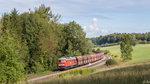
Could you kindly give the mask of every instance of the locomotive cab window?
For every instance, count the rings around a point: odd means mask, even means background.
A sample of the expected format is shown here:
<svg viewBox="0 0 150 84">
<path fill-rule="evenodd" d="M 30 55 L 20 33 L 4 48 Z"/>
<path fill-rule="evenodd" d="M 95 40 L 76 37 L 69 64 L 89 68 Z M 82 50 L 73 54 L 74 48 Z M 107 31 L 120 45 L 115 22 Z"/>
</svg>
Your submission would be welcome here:
<svg viewBox="0 0 150 84">
<path fill-rule="evenodd" d="M 63 62 L 65 62 L 65 60 L 60 61 Z"/>
<path fill-rule="evenodd" d="M 61 60 L 58 61 L 61 62 Z"/>
</svg>

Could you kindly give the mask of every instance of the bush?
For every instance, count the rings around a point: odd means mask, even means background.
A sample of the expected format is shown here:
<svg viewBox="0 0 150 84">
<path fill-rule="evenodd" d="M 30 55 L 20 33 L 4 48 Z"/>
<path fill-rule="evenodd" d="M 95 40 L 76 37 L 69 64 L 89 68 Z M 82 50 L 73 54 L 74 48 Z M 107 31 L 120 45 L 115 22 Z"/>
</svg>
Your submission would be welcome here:
<svg viewBox="0 0 150 84">
<path fill-rule="evenodd" d="M 106 61 L 106 64 L 107 66 L 117 64 L 117 63 L 114 59 L 110 59 Z"/>
<path fill-rule="evenodd" d="M 147 44 L 150 44 L 150 41 L 147 41 Z"/>
<path fill-rule="evenodd" d="M 143 40 L 141 40 L 137 43 L 142 44 L 147 44 L 149 42 L 146 40 L 141 41 Z"/>
<path fill-rule="evenodd" d="M 93 49 L 92 52 L 95 53 L 100 53 L 100 49 L 98 47 L 97 49 Z"/>
<path fill-rule="evenodd" d="M 111 52 L 108 50 L 103 50 L 104 54 L 107 54 Z"/>
<path fill-rule="evenodd" d="M 106 44 L 101 44 L 100 47 L 106 47 L 118 45 L 118 43 L 104 43 Z"/>
</svg>

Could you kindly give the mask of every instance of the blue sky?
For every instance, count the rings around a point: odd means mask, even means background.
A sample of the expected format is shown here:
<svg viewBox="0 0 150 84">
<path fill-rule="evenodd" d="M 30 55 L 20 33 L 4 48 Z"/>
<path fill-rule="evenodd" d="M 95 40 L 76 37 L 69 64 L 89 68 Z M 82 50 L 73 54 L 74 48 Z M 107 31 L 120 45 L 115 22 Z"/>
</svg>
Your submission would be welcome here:
<svg viewBox="0 0 150 84">
<path fill-rule="evenodd" d="M 4 12 L 9 12 L 14 8 L 15 8 L 21 13 L 27 11 L 28 11 L 29 8 L 33 10 L 36 7 L 40 6 L 41 4 L 45 4 L 46 6 L 50 6 L 53 12 L 56 13 L 60 14 L 61 16 L 60 22 L 65 23 L 66 23 L 73 20 L 80 24 L 84 30 L 87 34 L 87 37 L 96 37 L 102 35 L 104 35 L 116 32 L 122 32 L 120 33 L 127 32 L 129 33 L 134 32 L 150 32 L 150 0 L 0 0 L 0 12 L 1 16 Z"/>
</svg>

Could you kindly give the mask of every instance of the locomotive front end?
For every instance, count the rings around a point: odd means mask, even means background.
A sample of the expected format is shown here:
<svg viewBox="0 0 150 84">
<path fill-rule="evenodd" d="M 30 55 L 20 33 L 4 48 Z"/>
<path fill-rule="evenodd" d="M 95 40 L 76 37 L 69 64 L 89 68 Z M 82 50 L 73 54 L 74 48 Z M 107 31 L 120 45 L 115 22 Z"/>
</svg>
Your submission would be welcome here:
<svg viewBox="0 0 150 84">
<path fill-rule="evenodd" d="M 58 69 L 59 70 L 64 70 L 66 67 L 66 59 L 64 58 L 65 59 L 62 58 L 60 59 L 58 59 L 58 65 L 57 63 Z"/>
</svg>

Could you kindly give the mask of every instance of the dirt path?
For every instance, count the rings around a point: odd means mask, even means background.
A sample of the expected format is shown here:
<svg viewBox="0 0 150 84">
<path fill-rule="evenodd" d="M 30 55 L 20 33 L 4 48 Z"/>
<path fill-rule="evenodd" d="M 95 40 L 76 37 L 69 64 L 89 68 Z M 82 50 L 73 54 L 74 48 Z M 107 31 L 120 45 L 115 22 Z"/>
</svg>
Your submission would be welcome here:
<svg viewBox="0 0 150 84">
<path fill-rule="evenodd" d="M 109 58 L 108 56 L 104 56 L 104 58 L 100 60 L 93 63 L 92 63 L 86 65 L 75 68 L 63 71 L 56 71 L 49 74 L 44 75 L 36 77 L 31 78 L 27 80 L 27 82 L 31 82 L 45 79 L 58 75 L 60 73 L 65 72 L 70 70 L 82 68 L 86 67 L 90 68 L 94 68 L 98 66 L 100 66 L 104 64 L 105 64 L 106 60 L 110 59 Z"/>
</svg>

